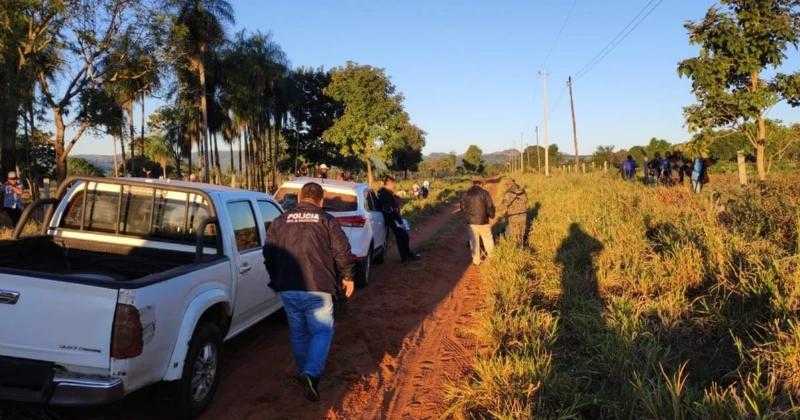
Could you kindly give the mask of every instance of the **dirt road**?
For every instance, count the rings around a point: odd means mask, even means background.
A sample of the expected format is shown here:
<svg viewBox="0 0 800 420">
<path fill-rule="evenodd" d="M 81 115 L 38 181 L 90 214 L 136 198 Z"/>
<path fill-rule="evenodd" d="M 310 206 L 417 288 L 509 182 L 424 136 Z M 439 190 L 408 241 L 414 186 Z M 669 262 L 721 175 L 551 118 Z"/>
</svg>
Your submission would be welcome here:
<svg viewBox="0 0 800 420">
<path fill-rule="evenodd" d="M 374 270 L 373 283 L 359 291 L 349 305 L 347 313 L 337 321 L 335 338 L 325 376 L 321 384 L 322 402 L 308 403 L 291 379 L 293 365 L 285 322 L 278 317 L 268 319 L 227 344 L 221 386 L 214 402 L 203 418 L 208 419 L 308 419 L 324 418 L 403 419 L 435 418 L 442 412 L 445 384 L 465 373 L 475 349 L 466 331 L 482 301 L 478 270 L 471 265 L 466 242 L 466 229 L 458 216 L 451 214 L 456 207 L 448 207 L 423 221 L 412 235 L 412 245 L 423 252 L 423 261 L 402 265 L 395 255 Z M 170 418 L 168 402 L 160 398 L 158 387 L 140 391 L 119 403 L 103 408 L 87 410 L 48 412 L 45 418 L 116 419 Z"/>
</svg>

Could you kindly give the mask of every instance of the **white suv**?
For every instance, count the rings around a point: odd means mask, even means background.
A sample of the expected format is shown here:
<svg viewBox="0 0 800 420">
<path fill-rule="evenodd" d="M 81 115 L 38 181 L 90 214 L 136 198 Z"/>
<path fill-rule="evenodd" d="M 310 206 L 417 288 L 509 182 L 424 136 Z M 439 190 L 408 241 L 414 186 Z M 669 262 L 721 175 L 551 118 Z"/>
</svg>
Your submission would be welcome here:
<svg viewBox="0 0 800 420">
<path fill-rule="evenodd" d="M 358 267 L 356 279 L 356 286 L 365 287 L 369 282 L 372 263 L 382 263 L 387 251 L 387 228 L 383 215 L 378 207 L 377 197 L 367 184 L 306 177 L 300 177 L 283 183 L 275 194 L 275 200 L 279 202 L 285 210 L 290 210 L 297 204 L 299 192 L 303 185 L 312 182 L 320 184 L 324 190 L 324 210 L 336 218 L 343 229 L 350 243 L 352 252 L 358 261 Z"/>
</svg>

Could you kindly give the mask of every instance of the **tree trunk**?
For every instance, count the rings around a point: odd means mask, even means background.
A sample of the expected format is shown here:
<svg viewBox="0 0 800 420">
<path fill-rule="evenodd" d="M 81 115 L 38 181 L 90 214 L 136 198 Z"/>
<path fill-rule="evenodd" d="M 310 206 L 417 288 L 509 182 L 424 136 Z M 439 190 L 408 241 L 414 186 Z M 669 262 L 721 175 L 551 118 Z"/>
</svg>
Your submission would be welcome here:
<svg viewBox="0 0 800 420">
<path fill-rule="evenodd" d="M 119 169 L 117 153 L 117 138 L 116 136 L 112 136 L 113 156 L 112 155 L 113 164 L 113 173 L 114 177 L 119 177 L 119 174 L 118 169 Z"/>
<path fill-rule="evenodd" d="M 132 100 L 126 104 L 125 108 L 128 115 L 129 125 L 129 132 L 131 144 L 130 143 L 131 151 L 131 174 L 134 176 L 138 176 L 137 171 L 135 157 L 136 144 L 135 137 L 135 129 L 133 115 L 133 108 L 134 104 Z"/>
<path fill-rule="evenodd" d="M 272 175 L 272 188 L 273 190 L 277 188 L 277 179 L 278 171 L 277 166 L 279 149 L 280 137 L 282 130 L 282 124 L 280 120 L 278 120 L 275 127 L 274 143 L 272 161 L 272 166 L 273 170 Z"/>
<path fill-rule="evenodd" d="M 208 123 L 206 81 L 205 69 L 202 54 L 199 61 L 198 69 L 200 85 L 200 104 L 202 116 L 202 125 L 201 129 L 204 146 L 206 152 L 204 155 L 204 161 L 203 178 L 204 182 L 209 182 L 209 157 L 207 153 L 209 149 L 208 128 Z M 202 52 L 206 49 L 200 48 Z"/>
<path fill-rule="evenodd" d="M 764 115 L 759 115 L 757 122 L 757 135 L 755 148 L 756 150 L 756 161 L 759 181 L 765 181 L 767 176 L 766 163 L 766 125 Z"/>
<path fill-rule="evenodd" d="M 141 131 L 140 143 L 141 141 L 140 148 L 140 156 L 145 156 L 145 95 L 142 91 L 141 98 L 141 126 L 140 133 Z"/>
<path fill-rule="evenodd" d="M 213 144 L 214 154 L 215 164 L 215 168 L 217 172 L 221 172 L 221 167 L 219 155 L 218 142 L 218 137 L 216 133 L 214 133 L 213 135 L 212 133 Z"/>
<path fill-rule="evenodd" d="M 242 152 L 243 145 L 242 138 L 245 134 L 243 129 L 242 131 L 238 137 L 238 153 L 239 157 L 238 162 L 238 166 L 239 176 L 241 177 L 243 174 L 243 166 L 242 162 L 243 150 Z M 233 162 L 233 155 L 231 158 L 231 162 Z"/>
<path fill-rule="evenodd" d="M 766 164 L 765 160 L 766 138 L 766 121 L 763 112 L 759 112 L 758 116 L 756 120 L 757 126 L 757 133 L 755 143 L 756 161 L 758 177 L 760 181 L 766 181 Z M 749 91 L 752 93 L 756 93 L 760 88 L 760 76 L 757 71 L 753 71 L 750 76 L 750 82 Z"/>
<path fill-rule="evenodd" d="M 368 180 L 368 184 L 371 188 L 374 183 L 373 173 L 371 160 L 367 157 L 366 161 Z"/>
<path fill-rule="evenodd" d="M 187 156 L 188 174 L 190 177 L 193 172 L 193 163 L 192 154 L 193 152 L 191 139 L 188 143 L 188 158 Z"/>
<path fill-rule="evenodd" d="M 67 178 L 67 160 L 65 155 L 64 157 L 65 149 L 64 139 L 65 135 L 65 127 L 63 119 L 63 112 L 60 108 L 56 107 L 53 110 L 53 117 L 55 128 L 53 143 L 55 154 L 55 161 L 56 165 L 55 172 L 55 176 L 59 183 Z"/>
</svg>

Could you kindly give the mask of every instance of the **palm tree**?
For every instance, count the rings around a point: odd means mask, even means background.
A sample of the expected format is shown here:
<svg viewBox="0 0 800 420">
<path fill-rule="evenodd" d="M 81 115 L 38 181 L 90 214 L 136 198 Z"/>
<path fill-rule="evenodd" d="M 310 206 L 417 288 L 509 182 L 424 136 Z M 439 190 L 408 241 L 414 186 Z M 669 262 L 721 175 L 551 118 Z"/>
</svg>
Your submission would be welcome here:
<svg viewBox="0 0 800 420">
<path fill-rule="evenodd" d="M 258 32 L 248 36 L 245 32 L 238 32 L 234 40 L 224 50 L 221 58 L 222 68 L 236 68 L 236 72 L 226 72 L 220 82 L 220 103 L 240 128 L 243 139 L 245 179 L 249 188 L 266 189 L 264 169 L 268 165 L 274 169 L 276 165 L 277 141 L 275 112 L 279 103 L 275 101 L 275 95 L 281 79 L 286 75 L 288 66 L 285 54 L 269 35 Z M 280 104 L 281 109 L 287 108 Z"/>
<path fill-rule="evenodd" d="M 231 24 L 235 22 L 233 8 L 227 0 L 170 0 L 177 11 L 173 24 L 172 37 L 172 45 L 178 51 L 182 61 L 190 71 L 196 75 L 200 90 L 196 92 L 197 104 L 202 116 L 199 129 L 202 137 L 202 143 L 201 148 L 204 152 L 204 169 L 203 176 L 205 181 L 209 181 L 209 154 L 208 111 L 206 81 L 206 65 L 209 51 L 215 49 L 225 41 L 224 23 Z"/>
<path fill-rule="evenodd" d="M 104 63 L 110 74 L 105 87 L 125 111 L 129 130 L 131 158 L 135 157 L 136 136 L 133 115 L 133 109 L 136 101 L 141 100 L 143 105 L 145 96 L 160 87 L 160 64 L 152 53 L 153 45 L 143 45 L 138 38 L 129 32 L 117 40 L 112 51 L 108 56 Z M 126 159 L 124 136 L 124 130 L 121 131 L 121 147 L 123 171 Z M 144 122 L 142 128 L 142 137 L 138 142 L 140 146 L 140 154 L 144 154 Z M 135 174 L 136 168 L 129 168 Z M 131 159 L 132 166 L 135 164 L 135 160 Z M 144 109 L 142 109 L 142 116 L 144 119 Z"/>
<path fill-rule="evenodd" d="M 145 155 L 153 161 L 159 163 L 162 169 L 162 174 L 164 178 L 167 178 L 167 168 L 169 161 L 173 159 L 173 154 L 165 136 L 161 135 L 150 135 L 145 139 L 144 146 Z"/>
</svg>

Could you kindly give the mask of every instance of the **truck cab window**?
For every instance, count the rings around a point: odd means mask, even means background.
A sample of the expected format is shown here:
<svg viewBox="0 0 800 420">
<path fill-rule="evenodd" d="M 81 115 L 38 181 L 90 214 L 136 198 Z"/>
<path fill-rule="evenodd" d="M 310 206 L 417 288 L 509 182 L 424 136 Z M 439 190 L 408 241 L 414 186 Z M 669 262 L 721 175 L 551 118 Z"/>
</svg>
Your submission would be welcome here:
<svg viewBox="0 0 800 420">
<path fill-rule="evenodd" d="M 251 204 L 247 201 L 228 202 L 227 206 L 230 219 L 233 226 L 235 241 L 238 250 L 241 252 L 260 248 L 260 240 L 255 217 Z"/>
<path fill-rule="evenodd" d="M 265 226 L 265 232 L 267 232 L 273 220 L 281 215 L 281 211 L 273 204 L 267 201 L 258 200 L 258 208 Z"/>
</svg>

